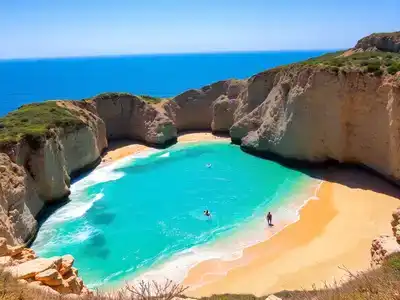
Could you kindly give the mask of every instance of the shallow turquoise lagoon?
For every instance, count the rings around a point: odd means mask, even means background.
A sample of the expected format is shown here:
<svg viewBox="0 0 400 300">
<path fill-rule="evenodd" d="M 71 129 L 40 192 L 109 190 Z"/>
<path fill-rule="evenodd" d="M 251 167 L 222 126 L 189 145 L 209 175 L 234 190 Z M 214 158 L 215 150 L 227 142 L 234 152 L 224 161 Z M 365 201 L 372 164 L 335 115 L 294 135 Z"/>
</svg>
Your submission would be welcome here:
<svg viewBox="0 0 400 300">
<path fill-rule="evenodd" d="M 286 168 L 276 163 L 249 155 L 241 151 L 239 147 L 225 142 L 178 145 L 162 151 L 149 152 L 139 156 L 128 158 L 95 170 L 72 185 L 71 201 L 56 211 L 44 222 L 33 245 L 38 254 L 46 257 L 70 253 L 76 258 L 75 265 L 88 287 L 113 285 L 146 273 L 150 270 L 167 273 L 162 275 L 176 278 L 184 275 L 188 268 L 199 261 L 210 258 L 233 258 L 241 253 L 243 248 L 263 238 L 266 228 L 263 217 L 268 210 L 275 212 L 284 208 L 290 213 L 290 199 L 300 186 L 311 179 L 297 171 Z M 209 209 L 213 215 L 210 219 L 202 215 L 205 209 Z"/>
</svg>

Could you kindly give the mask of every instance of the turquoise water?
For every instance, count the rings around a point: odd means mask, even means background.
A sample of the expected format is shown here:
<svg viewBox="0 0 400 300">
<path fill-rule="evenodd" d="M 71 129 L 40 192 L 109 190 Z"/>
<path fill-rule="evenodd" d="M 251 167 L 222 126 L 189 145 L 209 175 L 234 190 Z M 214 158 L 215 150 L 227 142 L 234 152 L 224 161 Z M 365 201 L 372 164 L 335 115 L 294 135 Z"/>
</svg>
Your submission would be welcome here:
<svg viewBox="0 0 400 300">
<path fill-rule="evenodd" d="M 71 201 L 51 215 L 42 226 L 32 247 L 38 254 L 46 257 L 71 253 L 76 259 L 76 266 L 88 286 L 112 285 L 146 272 L 151 268 L 161 270 L 163 264 L 168 265 L 168 276 L 179 276 L 195 263 L 207 258 L 240 255 L 240 251 L 256 239 L 262 239 L 265 233 L 263 217 L 268 210 L 275 211 L 288 205 L 288 196 L 309 179 L 306 175 L 275 163 L 246 154 L 237 146 L 222 142 L 174 146 L 166 150 L 126 159 L 94 171 L 84 178 L 73 184 Z M 204 209 L 209 209 L 213 215 L 210 219 L 203 216 Z M 253 233 L 239 234 L 246 228 L 253 228 Z M 231 242 L 222 243 L 230 237 Z M 208 163 L 212 164 L 210 168 L 205 167 Z"/>
<path fill-rule="evenodd" d="M 188 89 L 201 87 L 215 81 L 232 78 L 244 78 L 273 67 L 306 59 L 317 56 L 329 51 L 313 50 L 315 51 L 286 51 L 264 52 L 220 53 L 157 55 L 140 55 L 126 56 L 47 59 L 0 60 L 0 117 L 23 104 L 52 99 L 80 99 L 104 92 L 130 92 L 136 94 L 149 94 L 154 96 L 171 97 L 183 92 Z"/>
</svg>

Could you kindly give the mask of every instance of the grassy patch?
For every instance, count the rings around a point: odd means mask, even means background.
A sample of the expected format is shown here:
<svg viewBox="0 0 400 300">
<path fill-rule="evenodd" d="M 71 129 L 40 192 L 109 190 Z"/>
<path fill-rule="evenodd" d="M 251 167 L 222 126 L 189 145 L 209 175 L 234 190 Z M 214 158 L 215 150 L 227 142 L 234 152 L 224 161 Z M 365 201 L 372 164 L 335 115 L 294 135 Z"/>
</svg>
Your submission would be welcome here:
<svg viewBox="0 0 400 300">
<path fill-rule="evenodd" d="M 154 104 L 159 103 L 166 100 L 169 100 L 169 98 L 154 97 L 149 95 L 135 95 L 128 93 L 124 93 L 110 92 L 108 93 L 102 93 L 90 99 L 95 100 L 115 100 L 119 98 L 120 97 L 126 96 L 131 97 L 136 97 L 148 103 Z"/>
<path fill-rule="evenodd" d="M 25 138 L 33 142 L 38 141 L 39 138 L 47 133 L 50 128 L 61 127 L 69 127 L 83 125 L 82 121 L 68 109 L 59 106 L 53 101 L 46 101 L 48 102 L 36 103 L 22 106 L 18 109 L 10 113 L 4 117 L 0 118 L 0 143 L 15 142 Z"/>
</svg>

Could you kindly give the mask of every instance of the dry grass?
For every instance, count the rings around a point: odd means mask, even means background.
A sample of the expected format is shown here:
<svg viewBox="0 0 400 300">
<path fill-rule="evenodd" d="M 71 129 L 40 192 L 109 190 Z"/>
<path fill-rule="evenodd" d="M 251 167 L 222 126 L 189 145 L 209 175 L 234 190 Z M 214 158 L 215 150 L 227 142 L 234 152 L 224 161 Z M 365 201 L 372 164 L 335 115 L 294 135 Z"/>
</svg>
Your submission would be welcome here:
<svg viewBox="0 0 400 300">
<path fill-rule="evenodd" d="M 349 275 L 349 281 L 343 284 L 335 283 L 331 285 L 326 284 L 324 288 L 320 289 L 296 291 L 284 291 L 274 294 L 284 300 L 396 300 L 400 300 L 400 252 L 389 257 L 382 267 L 367 272 L 353 273 L 347 271 Z M 185 298 L 184 293 L 186 288 L 171 281 L 168 281 L 163 284 L 141 282 L 136 285 L 128 285 L 118 293 L 110 295 L 102 293 L 97 293 L 92 296 L 80 298 L 78 299 L 92 300 L 172 300 L 177 297 Z M 4 273 L 0 273 L 0 300 L 48 300 L 77 299 L 53 295 L 45 292 L 40 289 L 33 289 L 19 283 Z M 201 300 L 262 300 L 267 297 L 256 297 L 252 295 L 244 295 L 224 294 L 201 298 Z"/>
</svg>

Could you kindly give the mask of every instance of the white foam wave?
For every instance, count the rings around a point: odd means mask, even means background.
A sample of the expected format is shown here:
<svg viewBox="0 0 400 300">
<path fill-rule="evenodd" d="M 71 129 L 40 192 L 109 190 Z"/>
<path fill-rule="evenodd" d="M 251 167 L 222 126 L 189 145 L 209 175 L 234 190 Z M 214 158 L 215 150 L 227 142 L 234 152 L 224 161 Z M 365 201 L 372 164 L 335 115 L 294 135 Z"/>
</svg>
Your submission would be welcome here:
<svg viewBox="0 0 400 300">
<path fill-rule="evenodd" d="M 104 193 L 100 192 L 91 197 L 88 197 L 88 199 L 84 199 L 80 201 L 76 199 L 75 202 L 73 198 L 79 198 L 75 195 L 72 197 L 71 201 L 62 207 L 53 214 L 46 220 L 45 224 L 52 224 L 60 222 L 65 222 L 65 221 L 81 217 L 91 208 L 96 201 L 98 201 L 104 197 Z"/>
<path fill-rule="evenodd" d="M 159 156 L 161 157 L 165 157 L 166 158 L 170 156 L 170 152 L 167 152 Z"/>
</svg>

